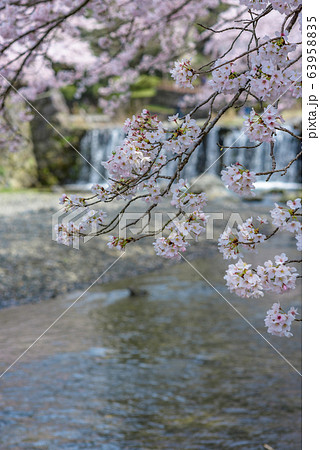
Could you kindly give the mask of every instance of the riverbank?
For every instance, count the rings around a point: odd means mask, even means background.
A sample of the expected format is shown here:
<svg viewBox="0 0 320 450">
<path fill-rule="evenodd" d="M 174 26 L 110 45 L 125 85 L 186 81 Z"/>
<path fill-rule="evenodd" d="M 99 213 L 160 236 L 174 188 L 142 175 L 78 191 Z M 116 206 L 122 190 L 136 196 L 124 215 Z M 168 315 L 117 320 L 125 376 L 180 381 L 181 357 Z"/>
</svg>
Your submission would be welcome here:
<svg viewBox="0 0 320 450">
<path fill-rule="evenodd" d="M 163 259 L 155 255 L 151 240 L 142 240 L 135 244 L 127 247 L 126 254 L 108 270 L 119 256 L 119 252 L 107 248 L 105 237 L 91 239 L 78 250 L 57 244 L 52 238 L 52 217 L 59 209 L 58 199 L 59 193 L 28 191 L 0 193 L 0 235 L 1 243 L 0 256 L 1 260 L 0 271 L 1 284 L 0 289 L 0 307 L 4 307 L 38 301 L 63 295 L 70 291 L 86 289 L 92 283 L 105 271 L 97 283 L 105 283 L 168 267 L 175 263 Z M 223 217 L 213 221 L 213 239 L 206 240 L 202 237 L 199 242 L 191 245 L 184 255 L 190 260 L 216 255 L 217 266 L 225 263 L 217 249 L 217 240 L 232 214 L 239 214 L 244 221 L 249 216 L 267 214 L 273 202 L 241 202 L 230 196 L 219 196 L 208 201 L 207 212 L 223 213 Z"/>
</svg>

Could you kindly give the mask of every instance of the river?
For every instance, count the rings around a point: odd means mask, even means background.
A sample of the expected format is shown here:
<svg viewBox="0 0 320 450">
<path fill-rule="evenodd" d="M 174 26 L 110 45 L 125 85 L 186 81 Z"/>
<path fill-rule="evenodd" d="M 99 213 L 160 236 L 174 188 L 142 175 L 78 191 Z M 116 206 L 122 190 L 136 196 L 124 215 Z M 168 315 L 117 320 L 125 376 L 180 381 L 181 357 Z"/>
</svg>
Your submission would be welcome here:
<svg viewBox="0 0 320 450">
<path fill-rule="evenodd" d="M 263 449 L 265 443 L 276 450 L 301 449 L 300 424 L 301 377 L 188 264 L 184 263 L 157 272 L 119 281 L 94 288 L 84 295 L 1 379 L 0 449 L 103 449 L 107 450 L 130 449 Z M 1 313 L 1 369 L 5 370 L 81 293 L 76 292 L 56 299 L 4 309 Z M 267 334 L 263 325 L 265 312 L 275 299 L 270 296 L 257 300 L 239 299 L 229 293 L 223 284 L 224 264 L 205 259 L 191 262 L 215 287 L 236 308 L 300 371 L 300 323 L 293 324 L 294 338 L 281 339 Z M 282 298 L 285 306 L 300 306 L 300 289 Z"/>
</svg>

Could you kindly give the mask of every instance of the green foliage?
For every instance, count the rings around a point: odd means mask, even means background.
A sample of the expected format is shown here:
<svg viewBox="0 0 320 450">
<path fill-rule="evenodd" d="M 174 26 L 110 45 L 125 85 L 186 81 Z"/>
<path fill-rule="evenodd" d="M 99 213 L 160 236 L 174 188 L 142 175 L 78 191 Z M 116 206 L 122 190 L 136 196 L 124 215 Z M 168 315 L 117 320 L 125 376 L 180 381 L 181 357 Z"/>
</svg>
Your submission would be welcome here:
<svg viewBox="0 0 320 450">
<path fill-rule="evenodd" d="M 156 95 L 156 89 L 160 82 L 161 82 L 161 78 L 160 78 L 156 76 L 145 75 L 141 75 L 135 83 L 130 87 L 131 93 L 131 98 L 133 99 L 144 98 L 148 98 L 152 97 Z"/>
<path fill-rule="evenodd" d="M 64 87 L 63 87 L 60 89 L 63 95 L 67 101 L 72 101 L 76 92 L 76 86 L 74 85 L 69 85 Z"/>
<path fill-rule="evenodd" d="M 137 81 L 132 85 L 131 86 L 131 91 L 136 91 L 145 89 L 150 88 L 156 88 L 159 84 L 161 82 L 161 78 L 160 77 L 148 75 L 144 74 L 145 75 L 140 75 Z"/>
<path fill-rule="evenodd" d="M 156 105 L 150 104 L 151 105 L 146 105 L 146 107 L 145 108 L 152 112 L 165 114 L 167 115 L 171 115 L 175 114 L 176 110 L 176 109 L 160 105 Z"/>
<path fill-rule="evenodd" d="M 156 90 L 153 88 L 149 88 L 147 89 L 142 89 L 137 91 L 133 91 L 131 94 L 131 98 L 133 99 L 142 98 L 148 98 L 152 97 L 156 94 Z"/>
</svg>

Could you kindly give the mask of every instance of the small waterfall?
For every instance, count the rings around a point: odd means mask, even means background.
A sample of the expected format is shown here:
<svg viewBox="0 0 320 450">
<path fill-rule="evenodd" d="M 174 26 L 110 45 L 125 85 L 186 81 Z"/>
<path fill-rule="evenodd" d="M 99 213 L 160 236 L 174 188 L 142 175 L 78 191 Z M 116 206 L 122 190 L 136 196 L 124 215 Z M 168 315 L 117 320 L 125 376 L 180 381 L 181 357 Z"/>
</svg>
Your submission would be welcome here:
<svg viewBox="0 0 320 450">
<path fill-rule="evenodd" d="M 182 175 L 188 179 L 195 177 L 205 172 L 211 174 L 219 174 L 225 166 L 238 162 L 256 172 L 265 172 L 271 169 L 270 146 L 266 143 L 251 149 L 241 148 L 237 149 L 232 147 L 254 146 L 243 133 L 240 129 L 233 129 L 222 127 L 215 127 L 205 138 L 190 158 L 189 164 L 183 170 Z M 92 166 L 83 161 L 78 183 L 82 185 L 89 185 L 97 183 L 103 184 L 108 175 L 101 162 L 110 158 L 115 147 L 121 144 L 125 136 L 123 129 L 119 127 L 106 129 L 96 129 L 88 131 L 83 138 L 80 145 L 81 153 Z M 278 168 L 283 168 L 301 151 L 301 143 L 288 133 L 278 132 L 274 150 Z M 276 174 L 271 177 L 274 182 L 289 183 L 301 183 L 301 160 L 299 159 L 290 168 L 286 176 L 282 178 L 281 174 Z M 163 175 L 171 176 L 176 169 L 176 163 L 172 162 L 163 169 Z M 289 127 L 290 130 L 297 133 L 295 129 Z M 261 181 L 267 177 L 259 177 Z M 173 157 L 171 153 L 168 157 Z M 220 149 L 221 144 L 224 148 Z"/>
<path fill-rule="evenodd" d="M 209 174 L 220 174 L 222 167 L 222 162 L 223 160 L 221 156 L 223 152 L 221 152 L 218 144 L 221 144 L 220 139 L 220 128 L 215 128 L 211 130 L 204 140 L 205 154 L 205 161 L 204 170 Z"/>
<path fill-rule="evenodd" d="M 227 166 L 237 161 L 257 173 L 271 171 L 270 143 L 262 143 L 258 148 L 241 148 L 237 149 L 231 147 L 253 147 L 255 144 L 250 141 L 247 136 L 237 129 L 226 131 L 222 140 L 224 147 L 226 147 L 223 152 L 222 160 L 224 165 Z M 274 149 L 274 153 L 277 165 L 276 169 L 283 169 L 301 150 L 301 142 L 289 134 L 284 132 L 278 132 L 275 143 Z M 272 181 L 276 182 L 295 183 L 301 183 L 302 176 L 301 169 L 301 159 L 292 164 L 285 177 L 281 176 L 281 173 L 275 173 L 272 177 Z M 293 132 L 298 133 L 295 129 L 289 126 L 288 129 Z M 258 179 L 262 181 L 268 177 L 264 176 Z"/>
<path fill-rule="evenodd" d="M 121 144 L 125 136 L 125 134 L 122 128 L 104 129 L 97 129 L 91 130 L 87 132 L 81 141 L 80 148 L 81 153 L 86 159 L 88 163 L 84 160 L 80 171 L 80 176 L 78 182 L 80 184 L 97 184 L 95 183 L 103 184 L 108 177 L 106 169 L 101 165 L 101 161 L 106 161 L 111 157 L 113 149 L 117 146 Z"/>
</svg>

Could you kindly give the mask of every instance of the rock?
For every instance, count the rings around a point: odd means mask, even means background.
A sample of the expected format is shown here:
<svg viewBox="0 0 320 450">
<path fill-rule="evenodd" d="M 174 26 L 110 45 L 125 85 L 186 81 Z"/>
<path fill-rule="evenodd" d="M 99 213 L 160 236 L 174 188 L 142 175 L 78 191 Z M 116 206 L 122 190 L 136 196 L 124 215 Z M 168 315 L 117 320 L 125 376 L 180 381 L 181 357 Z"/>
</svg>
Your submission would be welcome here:
<svg viewBox="0 0 320 450">
<path fill-rule="evenodd" d="M 148 295 L 148 291 L 144 290 L 146 289 L 135 288 L 129 287 L 129 296 L 132 297 L 139 297 Z"/>
<path fill-rule="evenodd" d="M 34 102 L 34 106 L 40 113 L 51 125 L 48 124 L 39 114 L 35 114 L 34 118 L 31 122 L 31 129 L 34 152 L 37 163 L 37 176 L 39 185 L 49 186 L 74 181 L 77 179 L 79 167 L 79 159 L 77 151 L 79 146 L 80 140 L 83 134 L 82 130 L 69 129 L 59 120 L 59 116 L 67 114 L 68 110 L 62 95 L 59 91 L 52 91 L 47 95 L 42 97 Z"/>
<path fill-rule="evenodd" d="M 37 162 L 33 150 L 33 146 L 31 140 L 30 125 L 27 121 L 20 125 L 20 132 L 23 137 L 18 152 L 10 152 L 9 148 L 0 153 L 0 184 L 6 187 L 17 189 L 36 186 L 37 180 Z M 23 110 L 23 104 L 20 103 L 8 106 L 11 114 L 16 115 Z"/>
</svg>

